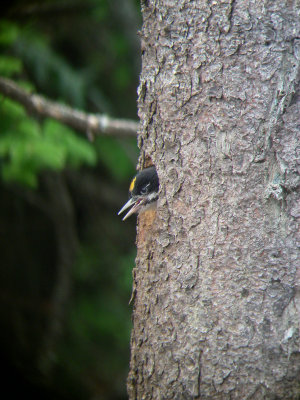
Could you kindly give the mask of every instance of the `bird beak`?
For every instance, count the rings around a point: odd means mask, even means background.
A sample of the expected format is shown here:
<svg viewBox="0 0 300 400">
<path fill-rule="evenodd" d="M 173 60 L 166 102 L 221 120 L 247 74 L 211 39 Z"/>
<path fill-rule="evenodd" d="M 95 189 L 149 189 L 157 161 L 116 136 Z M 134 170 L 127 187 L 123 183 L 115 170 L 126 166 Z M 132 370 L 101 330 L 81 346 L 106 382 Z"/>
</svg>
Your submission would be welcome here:
<svg viewBox="0 0 300 400">
<path fill-rule="evenodd" d="M 122 220 L 124 221 L 125 220 L 134 213 L 138 211 L 143 203 L 143 199 L 141 198 L 135 199 L 131 198 L 120 210 L 118 213 L 118 215 L 119 215 L 127 209 L 131 207 L 132 205 L 132 207 Z"/>
</svg>

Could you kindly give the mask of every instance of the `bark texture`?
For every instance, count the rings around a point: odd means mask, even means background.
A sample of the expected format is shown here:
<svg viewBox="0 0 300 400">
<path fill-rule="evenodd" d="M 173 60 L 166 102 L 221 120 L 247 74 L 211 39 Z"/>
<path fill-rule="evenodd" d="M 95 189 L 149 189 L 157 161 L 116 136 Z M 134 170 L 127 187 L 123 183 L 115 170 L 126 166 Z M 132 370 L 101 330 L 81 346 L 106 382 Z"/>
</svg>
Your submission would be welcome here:
<svg viewBox="0 0 300 400">
<path fill-rule="evenodd" d="M 146 213 L 139 216 L 137 243 L 138 252 L 134 274 L 132 351 L 128 387 L 129 399 L 300 399 L 300 349 L 299 333 L 300 311 L 299 221 L 300 213 L 299 176 L 299 127 L 300 103 L 299 80 L 300 48 L 300 6 L 298 0 L 235 0 L 205 1 L 149 0 L 142 3 L 143 25 L 141 34 L 143 59 L 139 98 L 141 166 L 149 157 L 156 166 L 160 179 L 160 197 L 157 213 Z"/>
</svg>

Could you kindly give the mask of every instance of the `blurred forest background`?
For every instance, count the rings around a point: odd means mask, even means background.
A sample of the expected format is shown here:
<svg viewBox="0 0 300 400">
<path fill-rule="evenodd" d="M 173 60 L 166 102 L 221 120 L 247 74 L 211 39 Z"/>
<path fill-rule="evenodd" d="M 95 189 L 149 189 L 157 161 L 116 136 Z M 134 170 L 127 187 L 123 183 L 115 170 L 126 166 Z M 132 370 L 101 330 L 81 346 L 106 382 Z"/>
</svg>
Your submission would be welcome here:
<svg viewBox="0 0 300 400">
<path fill-rule="evenodd" d="M 1 315 L 0 354 L 4 371 L 2 393 L 8 390 L 10 398 L 19 393 L 33 399 L 126 399 L 126 378 L 128 373 L 131 308 L 129 304 L 135 253 L 135 216 L 124 223 L 116 213 L 127 199 L 129 181 L 134 173 L 138 157 L 136 138 L 115 138 L 99 136 L 91 143 L 86 137 L 55 121 L 27 114 L 19 104 L 0 94 L 0 236 L 0 311 Z M 0 76 L 9 78 L 25 89 L 50 99 L 90 113 L 106 114 L 113 117 L 137 120 L 136 94 L 140 69 L 140 50 L 138 32 L 141 22 L 139 0 L 20 0 L 7 2 L 1 5 L 0 30 Z"/>
</svg>

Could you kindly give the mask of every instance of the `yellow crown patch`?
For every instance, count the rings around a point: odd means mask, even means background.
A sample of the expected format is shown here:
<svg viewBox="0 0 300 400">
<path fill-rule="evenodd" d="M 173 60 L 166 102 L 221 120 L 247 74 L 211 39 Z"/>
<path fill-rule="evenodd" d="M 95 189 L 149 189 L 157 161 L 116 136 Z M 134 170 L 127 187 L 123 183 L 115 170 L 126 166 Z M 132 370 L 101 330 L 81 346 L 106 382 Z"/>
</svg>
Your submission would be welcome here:
<svg viewBox="0 0 300 400">
<path fill-rule="evenodd" d="M 136 176 L 131 182 L 129 189 L 129 190 L 131 193 L 133 189 L 136 181 Z"/>
</svg>

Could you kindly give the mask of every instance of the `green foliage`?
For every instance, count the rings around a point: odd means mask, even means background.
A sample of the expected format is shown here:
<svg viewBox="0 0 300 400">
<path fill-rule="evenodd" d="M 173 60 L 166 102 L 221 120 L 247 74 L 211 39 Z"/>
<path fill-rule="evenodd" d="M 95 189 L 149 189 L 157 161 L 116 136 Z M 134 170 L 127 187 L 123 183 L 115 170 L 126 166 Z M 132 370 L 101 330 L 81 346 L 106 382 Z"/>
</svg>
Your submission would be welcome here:
<svg viewBox="0 0 300 400">
<path fill-rule="evenodd" d="M 6 45 L 10 45 L 15 42 L 17 38 L 19 33 L 19 29 L 18 25 L 10 21 L 6 20 L 0 20 L 0 45 L 2 46 Z"/>
<path fill-rule="evenodd" d="M 75 287 L 73 297 L 72 308 L 67 323 L 67 336 L 57 355 L 66 363 L 65 367 L 70 375 L 81 376 L 92 374 L 98 375 L 105 381 L 110 381 L 113 372 L 115 383 L 119 380 L 124 381 L 123 371 L 127 371 L 128 363 L 129 340 L 131 327 L 130 317 L 131 309 L 127 304 L 130 298 L 132 281 L 131 270 L 134 263 L 135 251 L 132 251 L 125 256 L 116 254 L 109 242 L 104 239 L 97 247 L 89 245 L 82 246 L 74 271 L 74 283 Z"/>
<path fill-rule="evenodd" d="M 16 40 L 18 36 L 19 30 L 17 26 L 13 23 L 4 20 L 0 21 L 0 48 L 2 51 L 0 55 L 0 76 L 11 77 L 16 74 L 21 72 L 23 66 L 22 62 L 19 58 L 12 55 L 6 54 L 3 53 L 3 50 L 12 45 Z"/>
<path fill-rule="evenodd" d="M 68 128 L 56 122 L 48 120 L 40 124 L 25 113 L 20 106 L 8 99 L 2 99 L 0 106 L 1 117 L 0 126 L 1 131 L 0 142 L 0 166 L 2 178 L 7 182 L 16 181 L 31 187 L 37 187 L 39 172 L 45 169 L 61 170 L 67 166 L 77 168 L 84 164 L 95 165 L 98 159 L 118 182 L 128 179 L 133 172 L 133 164 L 120 141 L 116 139 L 104 137 L 98 138 L 95 145 L 91 145 L 88 141 L 79 137 Z M 51 48 L 45 36 L 38 34 L 33 29 L 21 28 L 12 22 L 3 20 L 0 23 L 0 45 L 7 54 L 0 54 L 0 75 L 10 77 L 21 74 L 24 68 L 29 69 L 37 85 L 52 93 L 54 88 L 64 100 L 79 107 L 85 103 L 84 92 L 88 84 L 89 74 L 73 70 L 64 59 Z M 126 88 L 130 77 L 128 65 L 121 63 L 117 63 L 112 78 L 114 87 Z M 117 32 L 112 35 L 110 40 L 113 50 L 123 56 L 127 53 L 128 47 L 126 40 Z M 96 16 L 99 12 L 105 19 L 108 8 L 106 1 L 98 4 Z M 131 140 L 131 146 L 137 157 L 137 150 L 135 140 Z M 23 85 L 33 87 L 30 81 L 23 81 Z"/>
<path fill-rule="evenodd" d="M 50 120 L 39 123 L 25 113 L 21 106 L 11 100 L 2 98 L 0 105 L 1 118 L 0 125 L 1 132 L 0 139 L 0 166 L 2 179 L 7 182 L 15 181 L 34 188 L 38 183 L 38 175 L 43 169 L 61 170 L 67 166 L 78 169 L 82 164 L 95 165 L 97 160 L 95 148 L 86 140 L 75 134 L 72 130 L 57 122 Z M 20 28 L 14 23 L 2 19 L 0 23 L 0 45 L 7 54 L 0 54 L 0 76 L 12 77 L 23 72 L 23 60 L 10 52 L 12 48 L 19 48 L 19 57 L 23 50 L 27 54 L 23 58 L 26 62 L 30 59 L 35 61 L 35 74 L 37 82 L 49 80 L 50 75 L 57 76 L 61 86 L 68 88 L 72 87 L 72 91 L 65 93 L 80 103 L 82 98 L 80 87 L 80 81 L 60 58 L 54 54 L 42 39 L 40 35 L 29 34 Z M 25 82 L 25 86 L 30 86 L 29 82 Z M 28 34 L 31 39 L 26 41 Z"/>
<path fill-rule="evenodd" d="M 10 100 L 6 99 L 1 103 L 2 127 L 2 133 L 0 136 L 0 149 L 1 171 L 2 177 L 6 182 L 11 181 L 15 181 L 32 187 L 36 187 L 38 183 L 38 175 L 43 169 L 61 170 L 67 166 L 77 168 L 83 164 L 95 165 L 97 159 L 94 147 L 84 139 L 76 135 L 72 130 L 61 124 L 52 120 L 47 120 L 41 124 L 26 115 L 21 106 Z"/>
<path fill-rule="evenodd" d="M 105 166 L 113 177 L 115 179 L 120 182 L 131 177 L 134 172 L 133 164 L 124 150 L 122 143 L 119 139 L 102 136 L 97 138 L 95 142 L 96 149 L 98 154 L 101 161 Z M 136 159 L 137 157 L 137 151 L 136 153 Z"/>
<path fill-rule="evenodd" d="M 2 206 L 1 224 L 6 221 L 4 229 L 13 233 L 2 241 L 2 254 L 9 253 L 6 261 L 2 259 L 3 271 L 18 271 L 11 281 L 16 288 L 22 287 L 26 304 L 34 303 L 44 311 L 33 314 L 22 305 L 16 312 L 8 314 L 15 328 L 21 345 L 11 340 L 14 355 L 20 365 L 19 356 L 27 347 L 25 371 L 39 369 L 35 356 L 31 357 L 31 344 L 38 354 L 40 350 L 34 338 L 43 336 L 35 329 L 38 315 L 43 319 L 41 326 L 47 328 L 54 283 L 59 279 L 56 259 L 58 238 L 51 219 L 21 197 L 16 197 L 5 182 L 16 182 L 37 189 L 40 173 L 46 169 L 60 171 L 65 168 L 77 169 L 85 165 L 98 167 L 85 169 L 84 175 L 79 171 L 65 175 L 76 221 L 75 227 L 80 249 L 78 257 L 69 273 L 73 289 L 63 323 L 65 336 L 60 336 L 52 354 L 55 374 L 51 376 L 51 383 L 69 394 L 66 398 L 99 398 L 126 399 L 125 389 L 126 375 L 128 370 L 130 323 L 131 270 L 134 263 L 134 218 L 125 225 L 115 214 L 126 198 L 127 184 L 133 173 L 138 154 L 136 140 L 99 137 L 92 143 L 61 124 L 52 120 L 39 120 L 27 114 L 20 105 L 0 95 L 0 187 L 7 200 Z M 139 2 L 135 0 L 116 2 L 108 0 L 87 0 L 83 2 L 59 2 L 52 0 L 46 2 L 20 0 L 3 9 L 12 20 L 0 18 L 0 76 L 7 76 L 30 91 L 92 113 L 105 113 L 120 118 L 136 118 L 136 90 L 139 65 L 138 40 L 136 35 L 138 19 L 127 18 L 126 10 L 134 2 L 139 10 Z M 15 258 L 10 257 L 11 243 L 18 242 L 20 251 L 14 252 Z M 19 311 L 23 316 L 24 325 L 15 321 Z M 46 293 L 37 302 L 31 293 Z M 79 388 L 85 388 L 90 394 L 78 396 Z M 29 284 L 19 277 L 27 274 Z M 115 199 L 124 190 L 124 199 Z M 50 201 L 46 207 L 56 207 Z M 41 199 L 48 200 L 46 192 Z M 13 208 L 8 214 L 8 205 Z M 15 291 L 9 294 L 14 299 Z"/>
<path fill-rule="evenodd" d="M 77 135 L 68 127 L 56 121 L 48 119 L 43 125 L 43 137 L 46 142 L 52 145 L 61 152 L 62 158 L 64 162 L 59 168 L 63 167 L 66 164 L 71 167 L 76 168 L 80 167 L 82 164 L 95 165 L 97 160 L 96 152 L 93 145 L 84 138 L 82 138 Z"/>
<path fill-rule="evenodd" d="M 15 74 L 21 72 L 22 68 L 22 62 L 18 58 L 10 56 L 1 55 L 0 58 L 0 75 L 7 77 L 10 77 Z"/>
<path fill-rule="evenodd" d="M 88 77 L 82 72 L 75 71 L 66 61 L 49 46 L 46 38 L 34 31 L 25 31 L 21 37 L 14 43 L 14 51 L 22 60 L 26 67 L 30 70 L 30 74 L 34 76 L 37 86 L 48 92 L 52 95 L 58 94 L 62 98 L 69 104 L 81 108 L 85 108 L 85 99 L 84 95 Z"/>
<path fill-rule="evenodd" d="M 101 21 L 105 22 L 108 18 L 109 20 L 109 6 L 107 1 L 105 1 L 93 0 L 94 6 L 93 18 L 97 21 Z"/>
</svg>

